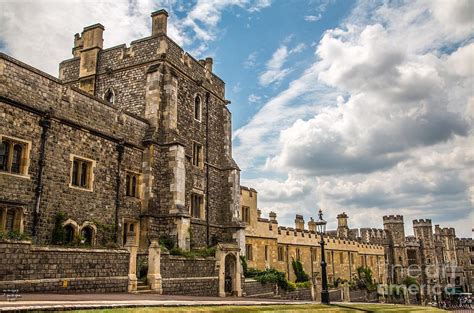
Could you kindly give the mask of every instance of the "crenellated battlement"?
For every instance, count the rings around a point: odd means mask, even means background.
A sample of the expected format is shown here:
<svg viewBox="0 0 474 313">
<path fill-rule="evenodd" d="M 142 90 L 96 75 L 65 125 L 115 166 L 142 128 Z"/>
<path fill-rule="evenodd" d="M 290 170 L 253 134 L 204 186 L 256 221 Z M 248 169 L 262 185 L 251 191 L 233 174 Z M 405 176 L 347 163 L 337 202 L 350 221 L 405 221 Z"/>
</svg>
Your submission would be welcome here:
<svg viewBox="0 0 474 313">
<path fill-rule="evenodd" d="M 432 227 L 432 223 L 431 219 L 415 219 L 417 220 L 413 220 L 413 227 Z"/>
<path fill-rule="evenodd" d="M 383 216 L 383 223 L 386 224 L 404 224 L 403 215 L 386 215 L 388 216 Z"/>
</svg>

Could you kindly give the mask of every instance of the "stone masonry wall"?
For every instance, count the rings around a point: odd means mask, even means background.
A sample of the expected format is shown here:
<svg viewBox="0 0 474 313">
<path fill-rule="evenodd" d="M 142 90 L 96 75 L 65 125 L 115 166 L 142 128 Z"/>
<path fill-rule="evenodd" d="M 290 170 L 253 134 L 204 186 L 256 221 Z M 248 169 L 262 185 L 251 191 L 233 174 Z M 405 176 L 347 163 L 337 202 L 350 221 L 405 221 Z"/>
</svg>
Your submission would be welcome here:
<svg viewBox="0 0 474 313">
<path fill-rule="evenodd" d="M 35 191 L 37 184 L 41 129 L 39 122 L 42 114 L 51 110 L 51 122 L 45 147 L 44 184 L 40 207 L 41 214 L 38 226 L 38 242 L 49 243 L 55 214 L 60 211 L 66 212 L 68 217 L 80 225 L 87 222 L 109 226 L 113 226 L 115 219 L 116 178 L 118 165 L 118 146 L 122 139 L 125 145 L 120 175 L 121 187 L 119 191 L 121 203 L 119 214 L 119 222 L 124 218 L 138 219 L 141 209 L 140 199 L 125 196 L 125 177 L 127 171 L 141 173 L 143 149 L 142 141 L 149 124 L 143 120 L 122 112 L 111 105 L 84 94 L 80 91 L 64 87 L 60 81 L 2 54 L 0 58 L 0 118 L 6 123 L 0 123 L 0 135 L 9 136 L 30 142 L 30 153 L 29 166 L 27 175 L 10 175 L 3 172 L 0 176 L 0 201 L 12 202 L 23 207 L 24 213 L 25 232 L 31 234 L 32 221 L 35 202 Z M 93 160 L 95 164 L 93 171 L 94 179 L 91 191 L 70 187 L 72 155 Z"/>
<path fill-rule="evenodd" d="M 17 289 L 21 292 L 57 292 L 61 293 L 76 292 L 126 292 L 128 280 L 129 253 L 125 250 L 85 249 L 36 246 L 28 242 L 0 241 L 0 290 L 7 289 Z"/>
<path fill-rule="evenodd" d="M 177 256 L 171 256 L 166 254 L 162 254 L 161 261 L 161 273 L 163 281 L 163 294 L 185 295 L 206 296 L 218 296 L 218 271 L 216 268 L 216 260 L 213 258 L 203 258 L 189 259 Z"/>
</svg>

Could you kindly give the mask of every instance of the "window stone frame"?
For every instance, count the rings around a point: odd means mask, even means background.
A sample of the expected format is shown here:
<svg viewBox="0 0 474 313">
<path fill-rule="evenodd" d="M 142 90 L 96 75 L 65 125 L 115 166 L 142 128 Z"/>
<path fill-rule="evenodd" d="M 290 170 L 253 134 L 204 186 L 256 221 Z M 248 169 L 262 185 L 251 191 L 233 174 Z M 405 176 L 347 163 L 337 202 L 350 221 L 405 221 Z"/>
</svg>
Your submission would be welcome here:
<svg viewBox="0 0 474 313">
<path fill-rule="evenodd" d="M 93 187 L 95 178 L 94 171 L 94 170 L 96 166 L 96 161 L 85 157 L 70 153 L 70 163 L 69 184 L 69 188 L 85 191 L 92 192 L 94 191 Z M 74 162 L 76 158 L 80 161 L 90 163 L 89 170 L 89 174 L 87 178 L 87 187 L 84 187 L 73 185 L 73 172 Z"/>
<path fill-rule="evenodd" d="M 31 178 L 28 171 L 31 163 L 30 156 L 31 149 L 32 145 L 32 142 L 27 140 L 12 136 L 3 134 L 0 134 L 0 144 L 5 139 L 17 144 L 23 145 L 20 167 L 20 173 L 12 173 L 11 170 L 12 157 L 13 153 L 13 148 L 10 148 L 8 160 L 9 165 L 10 169 L 9 171 L 0 171 L 0 175 L 7 175 L 11 176 L 24 178 L 29 179 Z"/>
</svg>

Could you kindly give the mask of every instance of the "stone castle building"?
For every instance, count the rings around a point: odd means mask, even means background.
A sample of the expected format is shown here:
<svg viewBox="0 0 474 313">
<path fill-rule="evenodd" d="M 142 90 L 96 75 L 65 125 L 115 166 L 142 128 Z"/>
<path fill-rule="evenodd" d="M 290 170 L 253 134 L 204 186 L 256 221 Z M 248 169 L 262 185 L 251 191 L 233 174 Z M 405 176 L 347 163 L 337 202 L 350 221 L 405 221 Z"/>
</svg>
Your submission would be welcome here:
<svg viewBox="0 0 474 313">
<path fill-rule="evenodd" d="M 361 228 L 361 241 L 380 244 L 384 247 L 386 259 L 390 269 L 389 282 L 401 283 L 408 274 L 416 276 L 419 282 L 431 290 L 439 285 L 443 286 L 452 285 L 458 291 L 471 292 L 474 287 L 474 240 L 466 238 L 456 238 L 455 228 L 441 228 L 440 225 L 435 225 L 434 230 L 430 219 L 421 219 L 413 220 L 413 226 L 414 236 L 406 236 L 403 216 L 399 215 L 383 216 L 383 229 Z M 419 264 L 419 270 L 416 269 Z"/>
<path fill-rule="evenodd" d="M 454 228 L 441 228 L 436 224 L 434 231 L 430 219 L 419 219 L 413 221 L 414 236 L 405 236 L 403 216 L 397 215 L 383 216 L 383 229 L 366 228 L 356 229 L 349 228 L 347 214 L 342 213 L 337 216 L 338 226 L 336 230 L 326 231 L 325 245 L 328 279 L 329 283 L 333 283 L 337 278 L 351 280 L 357 272 L 358 266 L 367 266 L 371 269 L 376 282 L 401 284 L 408 273 L 417 278 L 420 284 L 424 284 L 432 291 L 435 285 L 445 286 L 449 284 L 459 291 L 470 292 L 474 287 L 474 240 L 456 238 Z M 292 259 L 300 260 L 306 273 L 318 280 L 320 276 L 320 236 L 316 234 L 316 226 L 312 217 L 305 228 L 303 216 L 297 214 L 294 227 L 279 226 L 276 213 L 270 212 L 268 219 L 262 217 L 257 205 L 257 190 L 241 186 L 241 212 L 242 220 L 246 225 L 246 254 L 249 266 L 261 269 L 273 267 L 287 273 L 289 279 L 294 281 L 295 277 L 291 264 Z"/>
<path fill-rule="evenodd" d="M 316 224 L 312 217 L 306 226 L 303 216 L 297 214 L 294 227 L 279 226 L 276 212 L 270 212 L 269 218 L 263 218 L 257 206 L 257 190 L 241 186 L 241 211 L 242 220 L 247 226 L 245 231 L 246 243 L 245 253 L 249 267 L 253 267 L 258 269 L 275 268 L 286 273 L 289 280 L 295 281 L 296 277 L 292 267 L 292 260 L 299 260 L 302 264 L 304 271 L 314 279 L 316 284 L 320 284 L 321 272 L 321 248 L 319 243 L 321 238 L 316 232 Z M 383 245 L 363 242 L 354 238 L 325 236 L 325 249 L 327 268 L 328 282 L 333 285 L 338 279 L 350 281 L 357 275 L 357 267 L 364 266 L 371 268 L 374 280 L 378 283 L 385 283 L 387 279 Z M 340 219 L 341 223 L 347 222 L 347 215 L 343 214 Z"/>
<path fill-rule="evenodd" d="M 151 239 L 166 235 L 182 249 L 212 245 L 218 242 L 233 242 L 241 245 L 244 241 L 244 229 L 239 219 L 239 169 L 232 157 L 230 101 L 225 99 L 225 84 L 213 71 L 213 59 L 196 60 L 167 36 L 167 11 L 152 12 L 152 36 L 134 41 L 129 46 L 123 45 L 103 49 L 104 26 L 97 24 L 87 27 L 74 37 L 73 58 L 60 63 L 58 79 L 4 54 L 0 54 L 0 232 L 18 231 L 28 234 L 38 243 L 50 243 L 57 213 L 64 212 L 68 218 L 64 224 L 69 242 L 78 237 L 91 244 L 107 244 L 110 240 L 122 246 L 132 232 L 141 248 L 146 248 Z"/>
</svg>

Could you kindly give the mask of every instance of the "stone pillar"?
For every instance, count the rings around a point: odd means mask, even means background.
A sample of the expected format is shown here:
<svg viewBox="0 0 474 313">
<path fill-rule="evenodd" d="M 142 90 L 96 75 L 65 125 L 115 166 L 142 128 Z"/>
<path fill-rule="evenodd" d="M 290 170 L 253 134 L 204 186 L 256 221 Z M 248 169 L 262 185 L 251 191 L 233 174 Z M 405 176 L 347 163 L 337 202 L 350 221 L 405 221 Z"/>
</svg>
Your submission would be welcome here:
<svg viewBox="0 0 474 313">
<path fill-rule="evenodd" d="M 173 174 L 171 179 L 170 190 L 172 197 L 172 203 L 170 203 L 170 214 L 185 213 L 185 182 L 186 178 L 185 161 L 185 153 L 183 145 L 174 145 L 169 147 L 168 159 L 169 161 L 169 167 Z"/>
<path fill-rule="evenodd" d="M 190 238 L 189 234 L 190 226 L 190 218 L 185 216 L 180 216 L 175 219 L 176 230 L 177 234 L 176 239 L 177 237 L 177 246 L 183 250 L 188 251 L 190 250 Z"/>
<path fill-rule="evenodd" d="M 128 236 L 127 241 L 125 246 L 128 251 L 129 251 L 130 255 L 129 265 L 128 284 L 128 292 L 136 292 L 137 290 L 137 284 L 138 280 L 136 274 L 136 266 L 138 246 L 137 246 L 134 234 L 132 234 Z"/>
<path fill-rule="evenodd" d="M 313 284 L 313 285 L 314 300 L 312 301 L 321 302 L 321 284 L 316 281 L 316 278 Z"/>
<path fill-rule="evenodd" d="M 150 245 L 148 251 L 148 263 L 149 261 L 147 279 L 151 290 L 155 291 L 160 294 L 162 294 L 162 280 L 160 268 L 160 264 L 161 252 L 160 247 L 157 241 L 153 240 Z"/>
<path fill-rule="evenodd" d="M 178 99 L 178 94 L 177 96 L 178 89 L 178 80 L 177 76 L 173 70 L 167 67 L 165 71 L 166 72 L 165 77 L 164 90 L 164 94 L 166 98 L 165 102 L 165 106 L 163 111 L 164 121 L 164 128 L 167 133 L 172 137 L 175 133 L 177 128 L 177 121 Z M 168 138 L 168 140 L 172 140 L 176 138 Z"/>
<path fill-rule="evenodd" d="M 345 302 L 350 302 L 350 293 L 349 286 L 347 282 L 346 282 L 342 284 L 342 301 Z"/>
<path fill-rule="evenodd" d="M 151 127 L 158 128 L 159 124 L 159 118 L 161 103 L 161 83 L 163 76 L 163 64 L 157 64 L 149 67 L 147 71 L 146 87 L 145 96 L 145 117 L 150 123 Z"/>
</svg>

